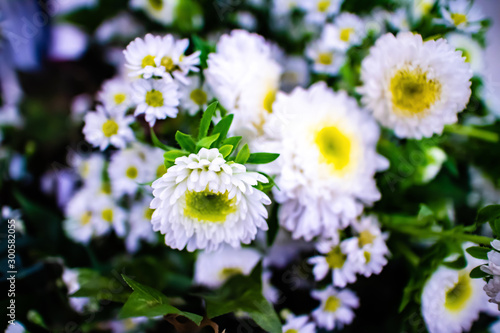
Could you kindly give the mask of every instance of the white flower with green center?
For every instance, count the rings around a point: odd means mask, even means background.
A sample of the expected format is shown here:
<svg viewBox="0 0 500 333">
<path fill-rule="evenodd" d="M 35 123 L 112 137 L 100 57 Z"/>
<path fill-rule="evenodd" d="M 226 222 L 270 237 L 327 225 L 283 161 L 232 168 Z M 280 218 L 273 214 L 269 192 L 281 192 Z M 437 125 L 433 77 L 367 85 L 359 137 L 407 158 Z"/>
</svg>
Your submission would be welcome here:
<svg viewBox="0 0 500 333">
<path fill-rule="evenodd" d="M 258 150 L 280 153 L 280 159 L 268 167 L 268 172 L 275 174 L 280 191 L 274 191 L 276 201 L 281 204 L 279 215 L 280 224 L 291 232 L 295 239 L 302 237 L 310 241 L 314 236 L 335 237 L 338 229 L 343 229 L 360 215 L 366 205 L 368 206 L 381 198 L 374 177 L 376 171 L 387 167 L 387 161 L 376 153 L 376 146 L 379 136 L 379 128 L 371 116 L 361 111 L 355 100 L 347 96 L 345 92 L 336 93 L 322 82 L 312 85 L 308 90 L 297 88 L 288 95 L 279 93 L 273 107 L 273 112 L 265 128 L 267 141 Z"/>
<path fill-rule="evenodd" d="M 467 63 L 469 63 L 475 75 L 479 75 L 484 74 L 485 60 L 484 50 L 478 42 L 471 37 L 465 34 L 457 33 L 451 33 L 446 35 L 446 38 L 451 45 L 461 52 Z"/>
<path fill-rule="evenodd" d="M 329 41 L 325 40 L 325 38 L 321 38 L 315 41 L 314 41 L 307 47 L 305 52 L 306 56 L 313 64 L 312 71 L 317 73 L 321 73 L 333 75 L 337 75 L 340 69 L 344 63 L 346 58 L 345 52 L 337 49 L 333 47 Z"/>
<path fill-rule="evenodd" d="M 333 24 L 326 24 L 322 33 L 322 37 L 321 37 L 325 44 L 334 49 L 345 51 L 351 47 L 361 44 L 366 34 L 365 22 L 356 15 L 349 13 L 343 13 L 336 17 Z"/>
<path fill-rule="evenodd" d="M 131 83 L 120 77 L 116 77 L 106 81 L 102 84 L 101 90 L 98 94 L 98 101 L 102 103 L 106 109 L 110 109 L 119 108 L 126 109 L 132 106 L 130 84 Z"/>
<path fill-rule="evenodd" d="M 471 279 L 469 275 L 471 270 L 475 267 L 484 263 L 484 261 L 476 259 L 466 253 L 467 267 L 461 270 L 457 270 L 442 266 L 435 271 L 426 283 L 422 293 L 422 313 L 428 329 L 430 333 L 459 333 L 465 331 L 469 331 L 474 321 L 478 319 L 480 311 L 490 311 L 487 295 L 483 292 L 484 281 L 481 279 Z M 465 248 L 475 245 L 469 242 L 463 247 Z"/>
<path fill-rule="evenodd" d="M 123 52 L 125 57 L 126 62 L 125 67 L 130 69 L 129 76 L 134 77 L 140 77 L 148 79 L 154 76 L 161 77 L 165 74 L 165 67 L 157 67 L 156 60 L 159 56 L 161 50 L 164 46 L 162 37 L 148 34 L 143 38 L 137 38 L 129 44 Z"/>
<path fill-rule="evenodd" d="M 208 107 L 208 102 L 212 100 L 213 96 L 208 88 L 206 84 L 201 85 L 201 81 L 200 76 L 196 75 L 189 78 L 189 84 L 180 86 L 180 104 L 182 109 L 187 111 L 189 115 L 193 116 L 197 114 L 200 110 L 204 110 Z"/>
<path fill-rule="evenodd" d="M 325 290 L 313 290 L 310 295 L 321 302 L 320 306 L 311 313 L 318 327 L 324 328 L 332 331 L 335 328 L 341 329 L 352 322 L 355 316 L 353 309 L 358 308 L 359 306 L 359 300 L 354 292 L 348 289 L 338 290 L 329 285 Z"/>
<path fill-rule="evenodd" d="M 145 114 L 145 119 L 152 128 L 158 119 L 166 119 L 167 117 L 174 118 L 177 116 L 178 111 L 177 107 L 179 104 L 178 87 L 176 83 L 172 81 L 168 82 L 164 80 L 149 80 L 141 79 L 134 82 L 132 95 L 134 101 L 137 105 L 134 115 Z"/>
<path fill-rule="evenodd" d="M 149 17 L 161 24 L 166 25 L 170 25 L 173 23 L 175 16 L 175 12 L 179 2 L 179 0 L 131 0 L 130 4 L 131 8 L 141 10 L 145 12 Z"/>
<path fill-rule="evenodd" d="M 446 5 L 441 7 L 441 13 L 446 23 L 450 26 L 468 33 L 477 33 L 481 28 L 481 21 L 486 18 L 479 7 L 472 2 L 467 0 L 450 0 Z"/>
<path fill-rule="evenodd" d="M 125 148 L 127 144 L 135 139 L 132 130 L 129 126 L 134 120 L 134 118 L 130 116 L 125 116 L 124 111 L 119 109 L 107 110 L 101 106 L 97 106 L 96 111 L 87 113 L 84 119 L 85 125 L 82 131 L 86 140 L 95 147 L 99 147 L 101 151 L 104 150 L 110 145 L 120 149 Z"/>
<path fill-rule="evenodd" d="M 250 248 L 245 248 L 235 249 L 226 245 L 216 251 L 210 252 L 203 251 L 199 253 L 195 265 L 194 282 L 199 285 L 203 285 L 212 288 L 218 288 L 231 277 L 238 274 L 245 275 L 249 275 L 260 260 L 262 255 L 254 249 Z"/>
<path fill-rule="evenodd" d="M 358 90 L 362 95 L 362 101 L 381 124 L 394 130 L 396 136 L 416 138 L 429 137 L 436 133 L 441 134 L 445 125 L 457 122 L 457 113 L 462 111 L 469 101 L 472 72 L 469 65 L 458 51 L 447 43 L 445 39 L 423 41 L 421 36 L 409 32 L 396 35 L 387 34 L 379 38 L 367 57 L 362 61 L 361 79 L 364 85 Z"/>
<path fill-rule="evenodd" d="M 108 171 L 111 182 L 113 195 L 117 198 L 119 198 L 124 195 L 132 196 L 136 193 L 140 186 L 139 184 L 149 182 L 155 179 L 155 175 L 147 163 L 146 153 L 150 148 L 147 146 L 137 143 L 126 149 L 118 151 L 112 156 L 109 164 Z"/>
<path fill-rule="evenodd" d="M 153 230 L 151 226 L 151 220 L 154 210 L 149 207 L 151 200 L 150 195 L 146 195 L 142 200 L 133 203 L 130 214 L 129 223 L 129 229 L 127 233 L 125 242 L 126 248 L 129 253 L 134 253 L 138 251 L 141 245 L 141 240 L 151 244 L 156 243 L 158 239 L 157 235 Z"/>
<path fill-rule="evenodd" d="M 257 172 L 248 172 L 245 166 L 234 162 L 226 162 L 222 156 L 216 148 L 209 149 L 202 148 L 197 154 L 176 158 L 174 166 L 170 167 L 166 173 L 152 184 L 154 197 L 150 207 L 155 210 L 152 220 L 153 229 L 165 235 L 165 243 L 172 248 L 181 250 L 186 247 L 189 252 L 198 249 L 216 250 L 220 245 L 226 243 L 234 247 L 238 247 L 242 244 L 249 244 L 255 237 L 258 229 L 267 230 L 267 211 L 264 205 L 270 204 L 270 199 L 261 191 L 253 187 L 260 182 L 264 183 L 268 182 L 267 178 Z"/>
<path fill-rule="evenodd" d="M 359 256 L 357 256 L 355 245 L 356 245 L 356 239 L 347 239 L 340 243 L 336 240 L 322 240 L 316 243 L 316 249 L 322 254 L 311 258 L 307 262 L 313 265 L 313 273 L 316 281 L 323 280 L 330 270 L 332 274 L 333 285 L 337 287 L 345 287 L 347 284 L 356 282 L 356 274 L 360 268 Z"/>
<path fill-rule="evenodd" d="M 305 18 L 306 22 L 316 24 L 324 24 L 327 20 L 329 18 L 339 13 L 343 0 L 310 0 L 306 1 L 301 1 L 297 5 L 306 11 L 306 16 Z"/>
<path fill-rule="evenodd" d="M 285 333 L 316 333 L 316 328 L 314 323 L 310 321 L 308 315 L 295 316 L 290 314 L 286 319 L 286 323 L 283 325 L 282 332 Z"/>
</svg>

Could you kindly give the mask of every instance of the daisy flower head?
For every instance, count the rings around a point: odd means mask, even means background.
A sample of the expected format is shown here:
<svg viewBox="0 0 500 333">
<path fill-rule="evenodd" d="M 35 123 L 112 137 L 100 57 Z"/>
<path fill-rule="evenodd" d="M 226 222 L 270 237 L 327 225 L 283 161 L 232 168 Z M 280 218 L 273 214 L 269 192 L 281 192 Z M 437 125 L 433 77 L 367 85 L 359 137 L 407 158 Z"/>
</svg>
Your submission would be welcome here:
<svg viewBox="0 0 500 333">
<path fill-rule="evenodd" d="M 130 217 L 128 221 L 128 229 L 125 241 L 126 248 L 129 253 L 134 253 L 139 250 L 142 240 L 148 243 L 156 243 L 157 239 L 157 235 L 153 230 L 151 226 L 151 219 L 153 211 L 149 206 L 151 199 L 148 195 L 142 199 L 135 202 L 132 206 L 130 213 Z"/>
<path fill-rule="evenodd" d="M 260 260 L 261 256 L 259 252 L 251 248 L 244 248 L 236 249 L 227 246 L 223 246 L 218 251 L 208 252 L 203 251 L 199 253 L 196 261 L 194 279 L 195 283 L 212 288 L 218 288 L 231 277 L 239 274 L 248 276 Z"/>
<path fill-rule="evenodd" d="M 346 58 L 345 52 L 338 49 L 332 46 L 332 44 L 323 37 L 319 39 L 310 43 L 306 49 L 305 53 L 307 58 L 312 62 L 312 71 L 316 73 L 333 75 L 337 75 L 340 69 L 344 63 Z"/>
<path fill-rule="evenodd" d="M 306 11 L 306 16 L 305 18 L 306 22 L 320 25 L 326 22 L 327 19 L 339 13 L 343 0 L 310 0 L 308 1 L 300 1 L 299 5 L 302 9 Z"/>
<path fill-rule="evenodd" d="M 131 0 L 130 4 L 131 8 L 136 9 L 144 11 L 147 15 L 159 23 L 166 25 L 169 25 L 173 23 L 175 16 L 175 11 L 177 7 L 179 0 Z"/>
<path fill-rule="evenodd" d="M 177 107 L 179 103 L 178 85 L 173 81 L 140 79 L 133 82 L 132 86 L 133 90 L 132 95 L 133 99 L 137 106 L 134 115 L 145 114 L 145 119 L 152 128 L 158 119 L 176 118 L 178 111 Z"/>
<path fill-rule="evenodd" d="M 80 177 L 83 182 L 83 187 L 90 189 L 98 189 L 101 185 L 103 172 L 105 164 L 105 160 L 104 156 L 100 153 L 93 153 L 88 156 L 81 155 L 75 154 L 71 156 L 71 166 L 76 169 L 76 171 Z"/>
<path fill-rule="evenodd" d="M 336 17 L 333 24 L 327 24 L 325 25 L 322 38 L 333 48 L 344 52 L 352 46 L 359 45 L 362 41 L 366 34 L 366 30 L 364 21 L 356 15 L 349 13 L 343 13 Z"/>
<path fill-rule="evenodd" d="M 411 12 L 412 16 L 415 21 L 419 21 L 425 16 L 429 15 L 434 7 L 437 1 L 438 0 L 414 0 L 412 5 L 411 8 Z"/>
<path fill-rule="evenodd" d="M 87 244 L 95 233 L 96 216 L 91 203 L 93 191 L 84 189 L 76 193 L 67 204 L 65 214 L 66 218 L 64 221 L 63 227 L 68 237 L 78 243 Z"/>
<path fill-rule="evenodd" d="M 125 57 L 126 62 L 125 67 L 130 69 L 129 76 L 134 77 L 140 77 L 148 79 L 154 76 L 159 77 L 163 77 L 165 70 L 164 66 L 157 67 L 156 62 L 156 58 L 158 58 L 162 48 L 164 47 L 162 36 L 155 36 L 147 33 L 144 39 L 137 37 L 134 41 L 130 42 L 123 52 Z"/>
<path fill-rule="evenodd" d="M 132 106 L 130 83 L 119 76 L 114 78 L 106 81 L 102 84 L 101 90 L 98 94 L 97 100 L 103 104 L 106 109 L 122 108 L 126 110 L 127 109 Z"/>
<path fill-rule="evenodd" d="M 403 32 L 395 36 L 389 33 L 379 38 L 367 57 L 362 61 L 361 79 L 364 85 L 358 90 L 362 95 L 362 101 L 381 124 L 394 130 L 396 136 L 415 138 L 429 137 L 436 133 L 441 134 L 445 125 L 455 123 L 457 119 L 457 113 L 462 111 L 469 101 L 472 72 L 462 55 L 451 46 L 444 39 L 424 41 L 420 35 L 407 32 Z"/>
<path fill-rule="evenodd" d="M 450 26 L 454 27 L 459 30 L 470 33 L 477 33 L 481 28 L 481 21 L 485 19 L 485 17 L 481 10 L 472 2 L 467 0 L 448 0 L 447 5 L 441 6 L 441 13 L 444 19 Z"/>
<path fill-rule="evenodd" d="M 475 75 L 482 74 L 485 66 L 485 58 L 484 51 L 480 44 L 475 40 L 471 37 L 465 34 L 457 33 L 451 33 L 446 35 L 446 40 L 457 50 L 462 52 L 462 56 L 465 58 L 466 62 L 470 64 L 471 68 Z"/>
<path fill-rule="evenodd" d="M 208 105 L 208 103 L 213 97 L 209 89 L 207 84 L 202 84 L 201 79 L 198 75 L 189 78 L 189 83 L 186 85 L 180 85 L 180 104 L 182 109 L 187 111 L 189 115 L 193 116 L 197 114 L 200 110 L 204 110 Z"/>
<path fill-rule="evenodd" d="M 356 282 L 356 274 L 359 270 L 360 264 L 355 248 L 354 239 L 347 239 L 339 243 L 339 240 L 321 240 L 316 244 L 316 248 L 320 253 L 321 255 L 313 257 L 308 260 L 308 263 L 314 265 L 313 272 L 316 282 L 324 279 L 328 272 L 332 270 L 333 285 L 337 287 L 344 287 L 348 284 Z"/>
<path fill-rule="evenodd" d="M 84 119 L 85 124 L 82 130 L 86 140 L 95 147 L 99 147 L 100 150 L 104 150 L 110 145 L 120 149 L 125 148 L 127 144 L 135 139 L 132 129 L 128 126 L 135 120 L 132 116 L 126 116 L 124 111 L 119 109 L 106 109 L 102 106 L 96 106 L 96 112 L 88 112 Z"/>
<path fill-rule="evenodd" d="M 269 140 L 264 144 L 270 146 L 266 150 L 280 152 L 280 158 L 274 165 L 275 180 L 281 190 L 274 192 L 276 201 L 281 204 L 279 215 L 280 224 L 286 229 L 290 231 L 295 239 L 302 237 L 310 241 L 314 236 L 334 237 L 339 229 L 343 229 L 360 215 L 365 205 L 370 205 L 381 198 L 374 177 L 376 171 L 387 167 L 387 161 L 376 153 L 376 146 L 379 136 L 379 129 L 372 117 L 359 109 L 356 101 L 343 92 L 335 92 L 321 82 L 315 84 L 308 89 L 297 88 L 288 95 L 279 93 L 265 131 Z"/>
<path fill-rule="evenodd" d="M 255 237 L 258 229 L 267 230 L 267 211 L 264 207 L 271 202 L 267 195 L 254 187 L 260 182 L 267 183 L 268 179 L 259 173 L 247 171 L 245 166 L 238 163 L 226 161 L 223 156 L 217 148 L 207 149 L 202 147 L 199 152 L 176 158 L 174 163 L 163 176 L 152 184 L 154 197 L 150 207 L 155 210 L 152 217 L 153 229 L 165 235 L 165 243 L 172 248 L 181 250 L 186 247 L 189 252 L 198 249 L 215 250 L 225 242 L 234 247 L 239 247 L 240 243 L 249 244 Z"/>
<path fill-rule="evenodd" d="M 102 192 L 96 195 L 94 194 L 91 200 L 96 200 L 92 204 L 95 220 L 95 236 L 101 236 L 107 234 L 113 230 L 117 236 L 121 237 L 125 236 L 126 231 L 125 227 L 127 215 L 124 209 L 118 205 L 115 199 L 110 194 Z"/>
<path fill-rule="evenodd" d="M 316 333 L 316 328 L 314 323 L 310 321 L 308 315 L 295 316 L 291 314 L 286 318 L 286 322 L 283 326 L 282 331 L 284 333 Z"/>
<path fill-rule="evenodd" d="M 328 330 L 332 330 L 336 328 L 342 329 L 346 325 L 350 324 L 353 320 L 355 316 L 354 309 L 359 307 L 359 300 L 355 294 L 355 293 L 348 289 L 338 290 L 331 286 L 329 286 L 323 290 L 313 290 L 310 295 L 321 302 L 320 306 L 311 313 L 318 327 L 324 328 Z"/>
<path fill-rule="evenodd" d="M 484 261 L 476 259 L 466 253 L 467 266 L 463 269 L 457 270 L 442 266 L 437 269 L 425 284 L 422 294 L 422 313 L 428 329 L 430 333 L 459 333 L 465 331 L 469 331 L 474 321 L 477 320 L 481 311 L 489 311 L 488 297 L 483 291 L 484 281 L 481 279 L 472 279 L 469 275 L 472 269 L 477 266 L 484 263 Z M 472 243 L 464 247 L 471 247 Z"/>
</svg>

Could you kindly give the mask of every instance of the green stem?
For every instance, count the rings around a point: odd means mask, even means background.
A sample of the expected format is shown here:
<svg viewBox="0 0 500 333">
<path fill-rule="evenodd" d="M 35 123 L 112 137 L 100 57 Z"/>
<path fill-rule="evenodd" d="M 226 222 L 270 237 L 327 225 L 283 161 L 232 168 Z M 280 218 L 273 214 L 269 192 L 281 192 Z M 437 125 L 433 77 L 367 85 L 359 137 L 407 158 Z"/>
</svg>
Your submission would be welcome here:
<svg viewBox="0 0 500 333">
<path fill-rule="evenodd" d="M 468 126 L 458 124 L 449 125 L 445 126 L 445 131 L 455 134 L 471 137 L 494 143 L 498 142 L 499 138 L 498 134 L 496 133 L 480 129 L 476 127 Z"/>
</svg>

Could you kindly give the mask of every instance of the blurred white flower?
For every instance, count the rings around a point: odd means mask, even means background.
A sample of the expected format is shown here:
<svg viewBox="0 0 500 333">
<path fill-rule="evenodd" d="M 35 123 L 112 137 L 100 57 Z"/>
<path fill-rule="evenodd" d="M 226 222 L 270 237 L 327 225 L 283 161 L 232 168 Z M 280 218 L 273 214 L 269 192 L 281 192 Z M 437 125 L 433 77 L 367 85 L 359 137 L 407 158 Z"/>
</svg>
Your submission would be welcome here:
<svg viewBox="0 0 500 333">
<path fill-rule="evenodd" d="M 88 110 L 92 107 L 92 97 L 88 94 L 84 93 L 79 95 L 78 95 L 73 98 L 71 104 L 71 117 L 74 122 L 79 122 L 83 121 L 83 119 Z"/>
<path fill-rule="evenodd" d="M 316 333 L 316 328 L 314 323 L 310 321 L 308 315 L 304 315 L 298 316 L 290 315 L 286 318 L 286 322 L 283 326 L 282 331 L 284 333 Z"/>
<path fill-rule="evenodd" d="M 127 81 L 120 77 L 116 77 L 109 80 L 107 80 L 102 84 L 101 89 L 98 93 L 97 98 L 98 101 L 101 102 L 106 109 L 112 109 L 119 108 L 125 110 L 132 106 L 130 82 Z"/>
<path fill-rule="evenodd" d="M 321 302 L 320 306 L 311 313 L 318 327 L 324 328 L 332 331 L 335 328 L 341 329 L 352 322 L 355 316 L 353 309 L 359 307 L 359 300 L 355 294 L 355 293 L 348 289 L 338 290 L 329 285 L 325 290 L 313 290 L 310 295 Z"/>
<path fill-rule="evenodd" d="M 333 24 L 326 24 L 322 33 L 322 38 L 325 44 L 333 48 L 341 51 L 345 51 L 352 46 L 360 45 L 366 34 L 366 28 L 363 20 L 356 15 L 349 13 L 342 13 L 334 19 Z"/>
<path fill-rule="evenodd" d="M 134 253 L 138 251 L 140 247 L 140 241 L 143 240 L 148 243 L 157 243 L 157 235 L 152 228 L 151 221 L 153 210 L 149 206 L 151 199 L 149 196 L 145 196 L 142 200 L 135 202 L 132 206 L 129 219 L 129 228 L 125 242 L 128 253 Z"/>
<path fill-rule="evenodd" d="M 59 23 L 51 27 L 51 33 L 49 49 L 49 56 L 52 60 L 61 61 L 75 60 L 81 57 L 87 49 L 88 41 L 88 36 L 83 31 L 72 24 Z"/>
<path fill-rule="evenodd" d="M 343 0 L 309 0 L 305 1 L 299 1 L 298 5 L 304 10 L 306 11 L 306 16 L 305 18 L 306 22 L 316 24 L 321 24 L 325 23 L 327 19 L 339 13 Z"/>
<path fill-rule="evenodd" d="M 298 86 L 305 87 L 309 84 L 310 80 L 310 75 L 308 66 L 307 62 L 303 57 L 297 56 L 286 56 L 280 61 L 283 65 L 283 72 L 281 76 L 281 89 L 285 91 L 285 92 L 289 92 Z"/>
<path fill-rule="evenodd" d="M 456 48 L 457 50 L 462 52 L 462 55 L 465 59 L 470 65 L 472 70 L 473 70 L 474 74 L 479 75 L 483 74 L 484 67 L 485 63 L 484 55 L 484 51 L 480 44 L 475 40 L 471 37 L 464 34 L 456 33 L 451 33 L 446 35 L 446 39 L 448 40 L 449 44 Z"/>
<path fill-rule="evenodd" d="M 97 40 L 101 43 L 106 43 L 110 42 L 115 39 L 125 40 L 126 39 L 130 39 L 138 35 L 143 34 L 144 29 L 142 25 L 137 22 L 132 15 L 126 12 L 120 12 L 118 15 L 105 21 L 96 29 L 95 34 Z"/>
<path fill-rule="evenodd" d="M 316 73 L 328 74 L 333 75 L 337 75 L 340 69 L 344 63 L 346 58 L 345 52 L 338 49 L 332 46 L 332 44 L 323 36 L 319 40 L 314 41 L 307 46 L 305 53 L 307 58 L 313 62 L 312 71 Z"/>
<path fill-rule="evenodd" d="M 189 115 L 193 116 L 197 114 L 200 110 L 204 110 L 208 107 L 208 103 L 213 97 L 213 96 L 209 89 L 207 84 L 201 84 L 201 79 L 198 75 L 194 75 L 196 76 L 189 77 L 189 83 L 186 85 L 182 85 L 179 87 L 180 93 L 180 102 L 181 108 L 187 111 Z"/>
<path fill-rule="evenodd" d="M 66 286 L 69 295 L 73 294 L 80 289 L 80 285 L 78 279 L 79 274 L 78 269 L 71 269 L 65 266 L 62 275 L 62 279 Z M 69 302 L 71 307 L 76 311 L 81 313 L 84 312 L 85 307 L 89 304 L 90 300 L 88 297 L 69 297 Z"/>
<path fill-rule="evenodd" d="M 130 7 L 137 10 L 138 9 L 143 11 L 150 17 L 154 20 L 160 23 L 165 25 L 169 25 L 173 23 L 175 16 L 175 11 L 178 5 L 179 0 L 130 0 Z"/>
<path fill-rule="evenodd" d="M 87 113 L 84 119 L 85 125 L 82 131 L 87 141 L 95 147 L 99 147 L 101 151 L 104 150 L 110 145 L 120 149 L 124 148 L 127 144 L 135 139 L 132 131 L 129 126 L 134 120 L 134 118 L 130 116 L 125 116 L 124 112 L 120 110 L 107 110 L 101 106 L 97 106 L 96 111 Z"/>
<path fill-rule="evenodd" d="M 481 23 L 480 21 L 486 19 L 479 7 L 472 2 L 467 0 L 448 0 L 447 5 L 441 6 L 441 13 L 445 21 L 451 26 L 463 31 L 470 33 L 474 33 L 478 32 L 481 28 Z"/>
</svg>

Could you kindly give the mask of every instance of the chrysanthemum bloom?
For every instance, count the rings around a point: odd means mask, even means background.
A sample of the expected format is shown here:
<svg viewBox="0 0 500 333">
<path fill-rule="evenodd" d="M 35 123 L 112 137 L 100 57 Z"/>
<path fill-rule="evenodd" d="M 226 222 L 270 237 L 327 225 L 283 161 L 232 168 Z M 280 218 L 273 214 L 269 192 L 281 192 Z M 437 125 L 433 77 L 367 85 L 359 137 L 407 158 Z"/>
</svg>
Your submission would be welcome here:
<svg viewBox="0 0 500 333">
<path fill-rule="evenodd" d="M 379 136 L 379 129 L 373 118 L 359 109 L 355 100 L 349 97 L 343 92 L 336 93 L 323 83 L 317 83 L 306 90 L 297 87 L 290 95 L 278 94 L 273 110 L 265 130 L 268 141 L 259 148 L 264 151 L 280 152 L 280 159 L 268 171 L 277 175 L 276 181 L 280 189 L 274 192 L 276 201 L 282 204 L 279 213 L 280 224 L 292 232 L 294 238 L 304 237 L 307 241 L 320 234 L 326 237 L 335 237 L 338 229 L 343 229 L 360 215 L 365 205 L 369 205 L 381 198 L 374 179 L 375 172 L 387 166 L 387 161 L 376 153 L 376 146 Z"/>
<path fill-rule="evenodd" d="M 430 333 L 459 333 L 465 331 L 469 331 L 474 321 L 477 320 L 481 311 L 489 311 L 488 296 L 483 292 L 484 281 L 481 279 L 471 279 L 469 275 L 471 270 L 475 267 L 485 262 L 471 257 L 466 253 L 466 258 L 468 263 L 467 267 L 461 270 L 457 270 L 441 266 L 433 274 L 427 282 L 422 293 L 422 313 Z M 465 247 L 469 247 L 474 244 L 470 244 Z"/>
<path fill-rule="evenodd" d="M 137 106 L 134 115 L 145 114 L 145 120 L 153 127 L 157 120 L 176 117 L 178 112 L 177 106 L 179 105 L 178 87 L 176 83 L 171 80 L 168 82 L 164 80 L 149 80 L 141 79 L 133 82 L 133 99 Z"/>
<path fill-rule="evenodd" d="M 130 83 L 119 76 L 115 78 L 111 79 L 104 82 L 98 95 L 98 100 L 103 104 L 105 108 L 109 109 L 120 108 L 126 109 L 132 105 Z"/>
<path fill-rule="evenodd" d="M 407 32 L 396 35 L 387 34 L 379 38 L 367 57 L 362 62 L 361 80 L 365 84 L 358 90 L 363 94 L 362 101 L 382 125 L 393 129 L 398 137 L 411 137 L 419 139 L 423 137 L 429 137 L 436 133 L 441 134 L 445 124 L 451 124 L 457 122 L 457 113 L 463 110 L 469 101 L 472 72 L 462 55 L 451 46 L 444 39 L 423 41 L 421 36 Z"/>
<path fill-rule="evenodd" d="M 235 249 L 230 247 L 225 246 L 214 252 L 202 252 L 198 254 L 195 269 L 194 281 L 198 284 L 214 288 L 221 286 L 226 280 L 233 276 L 238 274 L 249 275 L 261 258 L 260 253 L 254 249 L 250 248 Z"/>
<path fill-rule="evenodd" d="M 316 333 L 316 328 L 314 323 L 309 321 L 309 317 L 307 315 L 303 315 L 299 316 L 290 315 L 286 318 L 286 322 L 283 326 L 283 333 Z"/>
<path fill-rule="evenodd" d="M 124 110 L 117 109 L 107 110 L 101 106 L 97 106 L 96 112 L 90 112 L 84 117 L 85 125 L 83 129 L 83 134 L 85 135 L 85 139 L 95 147 L 99 147 L 101 150 L 105 150 L 110 144 L 120 149 L 125 148 L 128 142 L 134 141 L 134 135 L 131 128 L 129 126 L 134 120 L 134 118 L 130 116 L 125 116 Z"/>
<path fill-rule="evenodd" d="M 342 329 L 344 325 L 349 324 L 352 322 L 355 316 L 353 309 L 359 307 L 359 300 L 355 294 L 355 293 L 348 289 L 338 290 L 329 285 L 326 289 L 319 291 L 314 289 L 311 293 L 312 297 L 320 301 L 321 303 L 319 307 L 311 313 L 318 327 L 325 328 L 329 330 L 336 328 Z"/>
<path fill-rule="evenodd" d="M 154 198 L 150 207 L 155 210 L 152 217 L 153 229 L 165 235 L 165 243 L 173 248 L 181 250 L 186 247 L 189 252 L 198 249 L 216 250 L 221 244 L 226 243 L 234 247 L 239 247 L 241 243 L 248 244 L 255 238 L 258 229 L 267 230 L 266 220 L 267 216 L 266 205 L 271 203 L 270 199 L 261 191 L 253 187 L 259 182 L 264 183 L 268 182 L 267 178 L 257 172 L 247 172 L 246 167 L 238 163 L 226 162 L 216 147 L 210 150 L 203 148 L 197 153 L 177 158 L 174 166 L 170 167 L 164 175 L 152 184 Z"/>
</svg>

